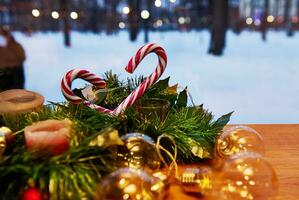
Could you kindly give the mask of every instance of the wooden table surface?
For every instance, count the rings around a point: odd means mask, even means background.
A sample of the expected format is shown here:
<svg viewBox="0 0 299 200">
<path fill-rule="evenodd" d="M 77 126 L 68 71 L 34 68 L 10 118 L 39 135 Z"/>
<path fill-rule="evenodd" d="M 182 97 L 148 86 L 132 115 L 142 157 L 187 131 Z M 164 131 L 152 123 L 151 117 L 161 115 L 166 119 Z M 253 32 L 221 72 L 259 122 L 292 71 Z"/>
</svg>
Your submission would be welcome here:
<svg viewBox="0 0 299 200">
<path fill-rule="evenodd" d="M 299 124 L 275 124 L 271 125 L 248 125 L 260 133 L 264 139 L 266 150 L 266 159 L 271 163 L 275 170 L 277 174 L 279 181 L 279 193 L 276 199 L 281 200 L 292 200 L 299 199 Z M 175 184 L 171 185 L 168 197 L 169 200 L 186 200 L 205 199 L 198 196 L 191 196 L 186 194 L 181 190 L 180 186 Z"/>
</svg>

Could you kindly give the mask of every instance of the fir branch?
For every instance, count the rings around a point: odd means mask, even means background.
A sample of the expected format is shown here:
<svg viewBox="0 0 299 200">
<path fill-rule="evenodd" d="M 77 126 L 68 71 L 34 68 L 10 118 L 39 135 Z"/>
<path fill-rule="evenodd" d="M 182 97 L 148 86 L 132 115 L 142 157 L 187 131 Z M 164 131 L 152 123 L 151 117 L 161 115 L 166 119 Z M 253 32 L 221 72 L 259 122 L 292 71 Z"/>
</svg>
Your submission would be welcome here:
<svg viewBox="0 0 299 200">
<path fill-rule="evenodd" d="M 212 114 L 201 106 L 195 107 L 187 107 L 187 95 L 185 90 L 178 94 L 177 85 L 169 87 L 169 78 L 158 82 L 144 94 L 143 98 L 160 98 L 170 101 L 171 108 L 165 119 L 154 115 L 147 121 L 136 112 L 134 106 L 128 109 L 120 117 L 114 117 L 98 112 L 83 105 L 75 105 L 67 103 L 50 103 L 39 111 L 21 115 L 11 116 L 3 116 L 1 123 L 19 133 L 13 145 L 8 149 L 0 160 L 0 196 L 9 199 L 18 199 L 27 184 L 28 179 L 32 178 L 43 193 L 49 193 L 51 199 L 74 199 L 91 198 L 96 185 L 102 176 L 116 169 L 116 163 L 115 150 L 89 146 L 90 140 L 105 132 L 107 128 L 117 129 L 121 135 L 135 131 L 147 134 L 155 140 L 162 134 L 166 134 L 174 138 L 178 148 L 178 163 L 194 163 L 205 157 L 212 157 L 215 141 L 222 129 L 228 122 L 232 113 L 229 113 L 214 121 Z M 51 157 L 27 151 L 22 133 L 25 127 L 42 120 L 53 119 L 61 120 L 66 118 L 72 121 L 72 127 L 71 148 L 62 155 Z M 105 73 L 104 78 L 109 88 L 117 88 L 106 93 L 104 101 L 99 105 L 112 109 L 116 107 L 143 81 L 144 77 L 129 78 L 126 82 L 119 80 L 119 76 L 110 72 Z M 162 142 L 163 147 L 171 151 L 172 143 Z"/>
</svg>

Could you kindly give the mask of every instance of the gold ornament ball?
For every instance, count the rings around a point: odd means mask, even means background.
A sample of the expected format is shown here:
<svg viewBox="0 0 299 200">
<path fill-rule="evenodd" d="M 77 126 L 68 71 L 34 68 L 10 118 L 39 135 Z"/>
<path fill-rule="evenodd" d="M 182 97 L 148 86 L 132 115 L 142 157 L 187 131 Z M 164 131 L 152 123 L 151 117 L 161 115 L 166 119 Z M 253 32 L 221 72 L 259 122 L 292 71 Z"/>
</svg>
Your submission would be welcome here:
<svg viewBox="0 0 299 200">
<path fill-rule="evenodd" d="M 12 136 L 12 131 L 7 127 L 4 126 L 0 127 L 0 156 L 4 153 L 7 147 L 14 138 L 13 134 Z"/>
<path fill-rule="evenodd" d="M 218 182 L 218 189 L 220 196 L 225 196 L 229 199 L 234 199 L 238 200 L 245 199 L 268 199 L 273 198 L 276 196 L 278 189 L 278 180 L 275 172 L 272 166 L 259 154 L 251 152 L 241 152 L 230 157 L 225 163 L 222 170 L 217 175 L 216 179 Z"/>
<path fill-rule="evenodd" d="M 129 133 L 125 135 L 121 137 L 121 138 L 125 145 L 119 146 L 118 151 L 118 157 L 120 161 L 119 163 L 120 167 L 127 167 L 139 169 L 150 170 L 156 170 L 160 168 L 160 166 L 161 162 L 156 149 L 154 141 L 148 136 L 143 134 L 137 133 Z"/>
<path fill-rule="evenodd" d="M 264 154 L 265 149 L 263 140 L 259 133 L 253 129 L 249 127 L 245 126 L 234 126 L 224 130 L 224 131 L 219 137 L 216 142 L 216 153 L 219 157 L 223 158 L 227 158 L 235 154 L 240 152 L 244 152 L 248 151 L 257 153 L 262 154 Z"/>
<path fill-rule="evenodd" d="M 225 162 L 220 171 L 217 171 L 210 168 L 196 168 L 186 169 L 181 178 L 181 185 L 185 192 L 195 192 L 200 193 L 208 197 L 214 197 L 211 199 L 222 199 L 245 200 L 259 199 L 263 200 L 275 198 L 278 188 L 278 180 L 275 172 L 271 165 L 263 158 L 259 154 L 251 152 L 242 152 L 236 154 L 225 160 Z"/>
<path fill-rule="evenodd" d="M 109 199 L 118 200 L 162 200 L 164 197 L 166 192 L 166 188 L 163 181 L 149 174 L 144 171 L 139 169 L 127 168 L 121 168 L 102 179 L 96 192 L 94 199 L 97 200 Z"/>
</svg>

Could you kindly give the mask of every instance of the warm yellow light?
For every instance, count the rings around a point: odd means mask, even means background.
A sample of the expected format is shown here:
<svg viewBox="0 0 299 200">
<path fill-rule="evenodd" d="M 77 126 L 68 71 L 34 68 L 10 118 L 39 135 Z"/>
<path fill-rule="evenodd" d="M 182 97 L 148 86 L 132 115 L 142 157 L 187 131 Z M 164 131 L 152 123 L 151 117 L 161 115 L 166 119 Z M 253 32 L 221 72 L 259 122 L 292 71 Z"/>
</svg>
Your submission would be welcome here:
<svg viewBox="0 0 299 200">
<path fill-rule="evenodd" d="M 75 20 L 78 19 L 78 13 L 76 12 L 71 12 L 70 15 L 71 18 Z"/>
<path fill-rule="evenodd" d="M 159 27 L 163 25 L 163 21 L 160 19 L 159 18 L 156 22 L 156 26 Z"/>
<path fill-rule="evenodd" d="M 161 0 L 155 0 L 154 4 L 155 4 L 156 7 L 161 7 L 162 3 Z"/>
<path fill-rule="evenodd" d="M 124 29 L 125 27 L 125 23 L 123 22 L 119 22 L 118 26 L 119 26 L 120 29 Z"/>
<path fill-rule="evenodd" d="M 246 20 L 246 24 L 251 25 L 253 23 L 253 19 L 250 17 L 249 16 Z"/>
<path fill-rule="evenodd" d="M 183 17 L 179 17 L 178 20 L 179 25 L 180 24 L 184 24 L 185 22 L 185 18 Z"/>
<path fill-rule="evenodd" d="M 40 15 L 40 11 L 37 9 L 33 9 L 32 11 L 32 15 L 35 17 L 39 17 Z"/>
<path fill-rule="evenodd" d="M 123 6 L 123 10 L 122 8 L 123 13 L 127 15 L 128 14 L 130 13 L 130 8 L 126 6 L 124 8 Z"/>
<path fill-rule="evenodd" d="M 127 185 L 123 190 L 125 193 L 132 194 L 136 192 L 137 188 L 137 186 L 136 185 L 132 183 L 132 184 Z"/>
<path fill-rule="evenodd" d="M 53 19 L 58 19 L 59 17 L 59 13 L 56 11 L 52 11 L 51 15 Z"/>
<path fill-rule="evenodd" d="M 266 17 L 268 18 L 266 19 L 268 23 L 272 23 L 274 20 L 275 19 L 274 16 L 270 15 Z"/>
<path fill-rule="evenodd" d="M 150 17 L 150 13 L 146 10 L 142 10 L 141 13 L 141 18 L 144 19 L 148 19 Z"/>
</svg>

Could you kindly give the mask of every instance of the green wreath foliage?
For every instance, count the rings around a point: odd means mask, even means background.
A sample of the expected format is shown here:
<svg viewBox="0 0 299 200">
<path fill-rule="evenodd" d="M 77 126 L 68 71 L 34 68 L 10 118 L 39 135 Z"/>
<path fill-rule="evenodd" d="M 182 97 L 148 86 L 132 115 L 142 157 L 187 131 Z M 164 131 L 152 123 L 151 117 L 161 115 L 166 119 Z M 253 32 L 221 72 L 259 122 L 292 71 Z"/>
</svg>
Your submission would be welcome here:
<svg viewBox="0 0 299 200">
<path fill-rule="evenodd" d="M 92 199 L 97 184 L 103 176 L 117 169 L 116 149 L 112 147 L 90 146 L 90 142 L 95 138 L 112 130 L 117 130 L 120 136 L 130 132 L 137 132 L 146 134 L 155 140 L 162 134 L 168 135 L 176 142 L 178 149 L 178 163 L 196 163 L 205 158 L 212 158 L 214 153 L 214 145 L 217 137 L 228 122 L 232 113 L 228 113 L 215 120 L 212 113 L 200 106 L 187 106 L 188 94 L 187 88 L 177 93 L 177 85 L 169 86 L 169 78 L 157 82 L 142 98 L 158 98 L 168 100 L 170 104 L 170 110 L 162 120 L 158 115 L 153 117 L 149 120 L 143 120 L 135 110 L 134 106 L 126 110 L 122 116 L 114 117 L 93 110 L 83 105 L 75 105 L 68 103 L 57 103 L 51 102 L 39 111 L 11 117 L 3 116 L 0 123 L 17 133 L 16 139 L 0 159 L 0 199 L 19 199 L 29 180 L 33 180 L 40 191 L 51 199 Z M 56 156 L 41 155 L 27 150 L 25 145 L 23 131 L 25 127 L 46 119 L 69 119 L 72 123 L 72 136 L 70 140 L 71 147 L 63 154 Z M 117 88 L 112 90 L 104 90 L 99 93 L 99 104 L 107 108 L 114 108 L 143 81 L 144 77 L 129 78 L 125 81 L 121 81 L 118 76 L 110 72 L 106 72 L 105 78 L 108 88 Z M 173 152 L 172 144 L 165 141 L 160 145 Z M 81 95 L 78 88 L 76 92 Z"/>
</svg>

